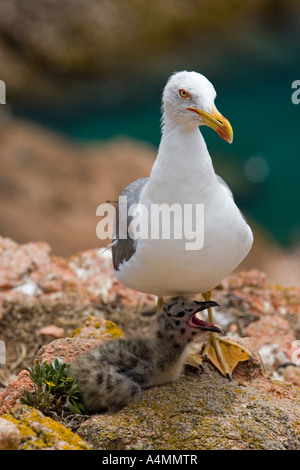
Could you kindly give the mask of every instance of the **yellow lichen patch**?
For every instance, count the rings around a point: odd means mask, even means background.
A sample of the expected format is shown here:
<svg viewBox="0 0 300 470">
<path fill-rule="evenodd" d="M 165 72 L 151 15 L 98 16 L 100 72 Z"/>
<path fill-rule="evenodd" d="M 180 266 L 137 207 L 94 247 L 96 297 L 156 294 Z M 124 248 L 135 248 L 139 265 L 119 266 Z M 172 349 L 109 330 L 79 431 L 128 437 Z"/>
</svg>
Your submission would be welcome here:
<svg viewBox="0 0 300 470">
<path fill-rule="evenodd" d="M 70 337 L 75 337 L 79 335 L 81 330 L 81 327 L 76 329 L 70 334 Z"/>
<path fill-rule="evenodd" d="M 294 421 L 296 422 L 292 423 L 292 426 L 295 433 L 299 436 L 300 436 L 300 421 Z"/>
<path fill-rule="evenodd" d="M 96 317 L 92 316 L 88 318 L 83 326 L 74 330 L 70 336 L 73 337 L 78 337 L 78 336 L 90 339 L 100 339 L 104 340 L 111 339 L 118 339 L 124 335 L 123 331 L 114 323 L 108 320 L 100 319 Z"/>
<path fill-rule="evenodd" d="M 8 413 L 2 416 L 6 419 L 16 424 L 21 434 L 21 440 L 20 449 L 23 450 L 54 449 L 61 450 L 89 450 L 90 448 L 80 437 L 59 423 L 50 418 L 45 416 L 39 411 L 26 405 L 22 405 L 13 409 Z"/>
<path fill-rule="evenodd" d="M 106 324 L 106 328 L 105 332 L 109 333 L 112 337 L 112 338 L 117 339 L 123 336 L 124 336 L 124 334 L 122 330 L 114 323 L 110 321 L 107 320 Z"/>
</svg>

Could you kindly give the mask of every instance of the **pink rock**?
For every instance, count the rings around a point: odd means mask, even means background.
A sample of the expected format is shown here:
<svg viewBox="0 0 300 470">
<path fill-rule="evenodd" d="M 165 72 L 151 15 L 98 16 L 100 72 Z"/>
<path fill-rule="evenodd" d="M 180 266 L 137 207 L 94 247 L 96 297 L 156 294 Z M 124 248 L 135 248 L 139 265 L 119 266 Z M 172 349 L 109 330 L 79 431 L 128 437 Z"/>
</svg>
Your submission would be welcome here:
<svg viewBox="0 0 300 470">
<path fill-rule="evenodd" d="M 252 339 L 257 351 L 261 349 L 263 346 L 271 344 L 275 345 L 289 358 L 291 358 L 292 350 L 292 344 L 296 337 L 287 320 L 278 315 L 267 315 L 261 317 L 259 321 L 251 323 L 247 328 L 247 333 Z"/>
<path fill-rule="evenodd" d="M 87 320 L 85 325 L 78 330 L 74 332 L 72 337 L 58 339 L 42 347 L 39 352 L 38 359 L 42 362 L 46 360 L 49 362 L 53 362 L 55 358 L 58 358 L 65 362 L 70 362 L 73 360 L 80 354 L 104 341 L 121 337 L 123 333 L 118 327 L 118 326 L 108 320 L 92 318 Z"/>
<path fill-rule="evenodd" d="M 104 319 L 92 318 L 86 321 L 86 325 L 74 332 L 74 336 L 70 337 L 57 339 L 41 348 L 36 358 L 41 362 L 47 360 L 49 364 L 58 358 L 65 362 L 70 362 L 75 359 L 78 355 L 98 345 L 101 341 L 105 341 L 122 336 L 123 332 L 113 323 Z M 12 380 L 0 395 L 0 414 L 6 413 L 13 407 L 20 404 L 20 397 L 22 397 L 25 389 L 30 391 L 34 391 L 34 385 L 28 375 L 28 371 L 22 370 L 17 377 Z"/>
<path fill-rule="evenodd" d="M 55 338 L 62 338 L 65 336 L 65 332 L 64 328 L 61 328 L 55 325 L 47 325 L 39 330 L 39 334 L 47 336 L 45 335 L 51 336 Z"/>
<path fill-rule="evenodd" d="M 13 407 L 20 404 L 20 399 L 23 395 L 24 389 L 28 390 L 33 393 L 34 389 L 34 385 L 30 378 L 27 370 L 23 370 L 11 381 L 0 395 L 0 415 L 9 411 Z"/>
<path fill-rule="evenodd" d="M 20 302 L 24 299 L 36 299 L 42 302 L 54 301 L 58 298 L 61 303 L 68 304 L 75 300 L 77 304 L 86 305 L 101 301 L 108 303 L 115 302 L 124 307 L 142 307 L 155 304 L 155 296 L 140 293 L 120 285 L 117 281 L 114 274 L 110 252 L 103 255 L 99 254 L 99 249 L 90 249 L 76 254 L 68 258 L 59 257 L 52 255 L 48 243 L 35 242 L 19 245 L 11 240 L 0 237 L 0 286 L 2 290 L 0 294 L 0 299 Z"/>
<path fill-rule="evenodd" d="M 127 288 L 123 286 L 115 280 L 114 281 L 111 287 L 108 292 L 108 298 L 109 302 L 114 302 L 118 301 L 118 303 L 124 306 L 129 307 L 137 307 L 137 306 L 141 307 L 152 306 L 152 307 L 156 305 L 156 298 L 154 295 L 141 293 L 137 291 Z"/>
<path fill-rule="evenodd" d="M 7 238 L 0 237 L 0 286 L 3 288 L 12 288 L 22 283 L 23 277 L 31 271 L 37 269 L 37 267 L 49 264 L 49 255 L 51 250 L 48 244 L 46 243 L 39 242 L 20 245 Z"/>
<path fill-rule="evenodd" d="M 21 440 L 21 435 L 19 430 L 16 424 L 6 419 L 0 418 L 0 450 L 18 450 Z"/>
<path fill-rule="evenodd" d="M 58 339 L 45 346 L 42 347 L 37 356 L 40 362 L 47 360 L 48 363 L 52 363 L 56 358 L 60 359 L 64 362 L 70 362 L 76 358 L 79 355 L 93 347 L 95 347 L 102 341 L 98 339 L 70 338 L 64 338 Z"/>
<path fill-rule="evenodd" d="M 285 380 L 292 383 L 297 386 L 300 391 L 300 368 L 295 365 L 292 365 L 292 364 L 280 369 L 280 371 Z"/>
</svg>

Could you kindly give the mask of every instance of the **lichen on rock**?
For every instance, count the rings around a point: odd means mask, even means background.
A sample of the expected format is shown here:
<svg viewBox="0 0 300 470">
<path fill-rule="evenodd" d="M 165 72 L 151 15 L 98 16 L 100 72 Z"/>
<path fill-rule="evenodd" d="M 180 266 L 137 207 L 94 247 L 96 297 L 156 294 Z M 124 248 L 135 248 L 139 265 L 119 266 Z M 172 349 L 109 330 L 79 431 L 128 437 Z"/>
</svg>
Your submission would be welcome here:
<svg viewBox="0 0 300 470">
<path fill-rule="evenodd" d="M 124 335 L 123 331 L 113 322 L 93 316 L 90 316 L 85 322 L 85 324 L 74 331 L 70 336 L 73 337 L 81 337 L 87 339 L 99 339 L 103 340 L 108 339 L 118 339 Z"/>
<path fill-rule="evenodd" d="M 16 424 L 10 421 L 0 417 L 0 450 L 17 450 L 19 447 L 21 441 L 21 437 L 20 432 Z"/>
<path fill-rule="evenodd" d="M 20 432 L 21 438 L 19 450 L 37 450 L 41 449 L 64 450 L 89 450 L 90 448 L 80 437 L 56 421 L 50 418 L 45 416 L 39 411 L 26 405 L 22 405 L 13 409 L 2 417 L 3 418 L 15 424 L 18 428 Z"/>
<path fill-rule="evenodd" d="M 269 450 L 300 449 L 300 409 L 292 404 L 298 399 L 293 386 L 269 381 L 262 375 L 245 384 L 242 380 L 229 382 L 207 363 L 206 370 L 203 375 L 195 374 L 182 377 L 178 382 L 144 391 L 141 399 L 116 414 L 95 415 L 83 423 L 77 431 L 80 436 L 95 447 L 112 450 L 129 449 L 136 446 L 138 442 L 155 450 L 193 450 L 264 449 Z"/>
</svg>

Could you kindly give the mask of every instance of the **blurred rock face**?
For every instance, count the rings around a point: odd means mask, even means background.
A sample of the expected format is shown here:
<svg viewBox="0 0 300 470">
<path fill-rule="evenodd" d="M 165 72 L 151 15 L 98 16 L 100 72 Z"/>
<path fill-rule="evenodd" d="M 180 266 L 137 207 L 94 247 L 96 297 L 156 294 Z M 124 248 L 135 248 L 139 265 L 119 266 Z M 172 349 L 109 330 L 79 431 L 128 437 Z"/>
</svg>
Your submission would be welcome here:
<svg viewBox="0 0 300 470">
<path fill-rule="evenodd" d="M 0 149 L 2 168 L 0 179 L 0 232 L 2 236 L 14 237 L 20 242 L 46 240 L 51 244 L 56 254 L 70 254 L 89 246 L 94 247 L 107 245 L 110 240 L 100 241 L 96 235 L 96 227 L 100 217 L 96 217 L 96 207 L 108 201 L 117 201 L 120 193 L 133 180 L 149 175 L 155 156 L 155 150 L 145 144 L 141 144 L 128 140 L 115 140 L 109 144 L 78 147 L 59 137 L 35 126 L 16 121 L 1 125 L 0 138 Z"/>
<path fill-rule="evenodd" d="M 234 25 L 249 25 L 249 14 L 254 17 L 264 11 L 269 2 L 265 0 L 246 3 L 240 0 L 230 6 L 221 0 L 201 0 L 192 0 L 184 3 L 180 0 L 173 0 L 142 2 L 138 0 L 130 0 L 123 2 L 116 0 L 77 0 L 61 2 L 57 0 L 24 1 L 20 0 L 2 0 L 0 6 L 0 40 L 1 78 L 9 84 L 11 94 L 48 92 L 55 88 L 63 77 L 73 78 L 106 75 L 118 71 L 125 73 L 132 68 L 136 70 L 146 67 L 150 58 L 155 55 L 158 66 L 162 66 L 162 56 L 171 52 L 184 57 L 186 53 L 185 44 L 187 40 L 190 48 L 196 47 L 198 55 L 203 54 L 205 47 L 205 35 L 210 34 L 210 43 L 216 31 L 217 44 L 220 44 L 220 37 L 225 33 L 227 39 L 232 33 Z"/>
</svg>

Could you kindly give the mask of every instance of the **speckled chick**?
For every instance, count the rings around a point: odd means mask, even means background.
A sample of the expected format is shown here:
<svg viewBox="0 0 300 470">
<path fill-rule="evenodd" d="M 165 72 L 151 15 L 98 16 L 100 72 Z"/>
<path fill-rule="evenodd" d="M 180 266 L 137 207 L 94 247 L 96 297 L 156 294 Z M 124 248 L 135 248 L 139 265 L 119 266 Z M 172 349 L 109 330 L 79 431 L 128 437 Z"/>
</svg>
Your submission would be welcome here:
<svg viewBox="0 0 300 470">
<path fill-rule="evenodd" d="M 207 334 L 212 331 L 221 332 L 219 328 L 198 318 L 197 313 L 207 308 L 219 305 L 212 301 L 201 302 L 182 297 L 177 297 L 171 299 L 162 306 L 158 313 L 156 333 L 151 337 L 147 338 L 135 337 L 109 341 L 77 357 L 71 365 L 71 375 L 76 378 L 87 410 L 92 414 L 106 410 L 115 411 L 121 409 L 129 403 L 139 398 L 142 390 L 150 387 L 176 381 L 180 375 L 191 344 L 194 340 L 206 340 Z"/>
</svg>

